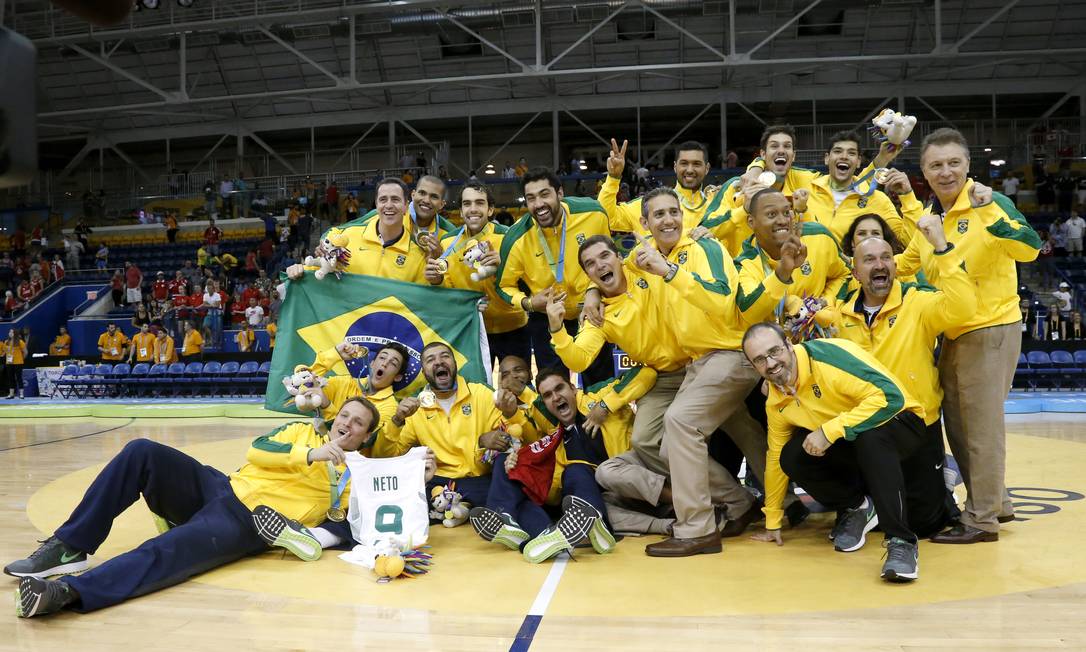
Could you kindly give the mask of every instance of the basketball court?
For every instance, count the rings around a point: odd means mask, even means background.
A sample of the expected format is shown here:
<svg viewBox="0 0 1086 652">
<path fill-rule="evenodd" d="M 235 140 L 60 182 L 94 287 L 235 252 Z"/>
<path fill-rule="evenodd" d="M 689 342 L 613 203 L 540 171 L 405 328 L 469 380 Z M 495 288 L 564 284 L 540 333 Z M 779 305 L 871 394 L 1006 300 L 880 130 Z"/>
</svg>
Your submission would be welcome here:
<svg viewBox="0 0 1086 652">
<path fill-rule="evenodd" d="M 0 649 L 114 650 L 134 647 L 165 650 L 310 649 L 331 645 L 362 649 L 504 650 L 645 649 L 822 649 L 909 650 L 958 648 L 992 650 L 1085 649 L 1086 632 L 1081 615 L 1086 604 L 1086 569 L 1080 543 L 1086 534 L 1086 415 L 1048 412 L 1008 415 L 1008 479 L 1018 519 L 1002 528 L 1000 542 L 961 547 L 921 544 L 921 580 L 911 585 L 889 585 L 877 578 L 883 552 L 876 535 L 858 554 L 836 554 L 825 538 L 832 521 L 827 514 L 815 514 L 799 528 L 786 531 L 782 549 L 743 538 L 727 540 L 723 554 L 671 560 L 648 558 L 641 549 L 658 537 L 625 538 L 610 557 L 579 549 L 573 559 L 532 566 L 502 547 L 481 541 L 469 527 L 431 530 L 435 568 L 425 576 L 378 585 L 372 572 L 343 562 L 331 551 L 314 563 L 304 563 L 282 551 L 270 552 L 210 572 L 182 585 L 90 615 L 65 613 L 38 620 L 0 619 Z M 283 418 L 201 417 L 148 418 L 84 416 L 4 419 L 10 437 L 0 460 L 5 465 L 0 556 L 9 561 L 26 555 L 62 522 L 102 465 L 134 437 L 147 437 L 179 448 L 228 473 L 241 463 L 250 440 L 281 422 Z M 156 533 L 148 509 L 139 502 L 121 516 L 92 565 L 132 547 Z M 237 411 L 255 406 L 204 406 L 202 412 Z M 96 405 L 95 413 L 109 413 L 109 406 Z"/>
</svg>

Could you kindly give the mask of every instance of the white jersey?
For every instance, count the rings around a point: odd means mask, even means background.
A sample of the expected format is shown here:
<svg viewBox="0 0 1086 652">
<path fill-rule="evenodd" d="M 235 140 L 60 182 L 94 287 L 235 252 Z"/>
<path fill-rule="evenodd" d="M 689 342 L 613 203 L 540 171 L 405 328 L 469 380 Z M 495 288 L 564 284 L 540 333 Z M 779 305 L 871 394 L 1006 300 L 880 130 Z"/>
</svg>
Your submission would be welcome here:
<svg viewBox="0 0 1086 652">
<path fill-rule="evenodd" d="M 391 541 L 401 549 L 419 547 L 427 542 L 429 527 L 429 505 L 425 495 L 425 479 L 426 447 L 415 447 L 400 457 L 371 459 L 354 452 L 348 453 L 346 459 L 351 475 L 351 485 L 348 518 L 354 540 L 364 546 L 371 546 L 380 541 Z"/>
</svg>

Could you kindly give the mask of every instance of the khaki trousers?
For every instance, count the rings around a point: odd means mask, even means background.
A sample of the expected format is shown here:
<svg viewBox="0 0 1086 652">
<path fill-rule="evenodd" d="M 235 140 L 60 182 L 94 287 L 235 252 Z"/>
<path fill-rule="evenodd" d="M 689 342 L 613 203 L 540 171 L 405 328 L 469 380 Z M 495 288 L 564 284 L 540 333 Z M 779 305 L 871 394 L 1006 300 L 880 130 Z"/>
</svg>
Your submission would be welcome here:
<svg viewBox="0 0 1086 652">
<path fill-rule="evenodd" d="M 714 463 L 708 456 L 708 440 L 716 429 L 727 422 L 735 414 L 746 413 L 745 398 L 761 379 L 740 351 L 715 351 L 697 360 L 687 367 L 686 374 L 678 392 L 664 416 L 665 431 L 662 454 L 668 461 L 676 520 L 674 535 L 679 538 L 690 538 L 708 535 L 715 530 L 715 519 L 710 486 Z M 764 470 L 767 444 L 765 434 L 747 412 L 746 422 L 727 423 L 725 428 L 747 458 L 748 468 Z M 737 489 L 747 495 L 747 509 L 753 504 L 752 496 L 736 484 Z M 729 516 L 739 516 L 747 510 L 735 511 L 728 505 Z M 735 479 L 720 466 L 721 471 L 735 484 Z"/>
<path fill-rule="evenodd" d="M 1021 322 L 980 329 L 965 334 L 954 340 L 944 340 L 938 366 L 944 395 L 943 419 L 949 444 L 961 471 L 967 490 L 967 497 L 961 519 L 963 523 L 988 532 L 999 532 L 998 516 L 1013 514 L 1013 509 L 1005 487 L 1006 437 L 1004 414 L 1004 402 L 1010 389 L 1021 348 Z"/>
</svg>

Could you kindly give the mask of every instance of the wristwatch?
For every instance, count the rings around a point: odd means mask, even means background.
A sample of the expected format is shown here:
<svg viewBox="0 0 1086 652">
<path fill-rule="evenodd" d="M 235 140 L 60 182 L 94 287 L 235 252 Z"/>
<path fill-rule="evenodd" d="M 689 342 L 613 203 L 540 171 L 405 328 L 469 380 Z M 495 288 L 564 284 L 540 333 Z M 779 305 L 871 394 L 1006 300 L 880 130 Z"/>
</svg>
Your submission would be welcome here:
<svg viewBox="0 0 1086 652">
<path fill-rule="evenodd" d="M 670 282 L 674 278 L 677 273 L 679 269 L 679 265 L 675 263 L 669 262 L 668 264 L 669 270 L 665 276 L 663 277 L 666 282 Z"/>
</svg>

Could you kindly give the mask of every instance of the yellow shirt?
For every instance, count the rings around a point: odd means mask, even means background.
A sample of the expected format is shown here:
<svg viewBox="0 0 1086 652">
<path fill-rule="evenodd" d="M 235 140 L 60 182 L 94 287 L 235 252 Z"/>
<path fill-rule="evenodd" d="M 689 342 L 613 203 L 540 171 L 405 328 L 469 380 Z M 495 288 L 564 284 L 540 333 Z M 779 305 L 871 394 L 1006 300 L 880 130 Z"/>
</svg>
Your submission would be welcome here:
<svg viewBox="0 0 1086 652">
<path fill-rule="evenodd" d="M 274 323 L 270 323 L 266 326 L 266 330 L 269 336 L 269 348 L 274 350 L 277 331 L 277 325 Z"/>
<path fill-rule="evenodd" d="M 599 401 L 604 401 L 612 417 L 630 418 L 632 424 L 633 411 L 629 404 L 640 398 L 653 388 L 658 374 L 651 368 L 639 366 L 630 369 L 621 376 L 596 383 L 585 390 L 592 402 L 589 409 Z M 551 431 L 557 427 L 558 421 L 549 411 L 539 395 L 530 387 L 525 387 L 518 399 L 521 404 L 527 406 L 526 416 L 535 424 L 538 434 L 544 434 Z"/>
<path fill-rule="evenodd" d="M 432 223 L 426 228 L 415 225 L 410 216 L 410 210 L 403 215 L 404 231 L 415 236 L 424 231 L 432 234 L 436 229 L 439 240 L 459 230 L 447 219 L 439 214 L 436 218 L 436 226 Z M 332 233 L 343 231 L 351 227 L 366 226 L 375 221 L 378 213 L 376 209 L 372 209 L 363 216 L 331 228 L 322 235 L 322 240 Z M 357 201 L 355 206 L 357 210 Z"/>
<path fill-rule="evenodd" d="M 929 286 L 895 281 L 887 299 L 869 326 L 863 309 L 862 290 L 855 290 L 832 309 L 837 337 L 850 340 L 872 354 L 903 382 L 924 408 L 929 425 L 938 420 L 943 396 L 935 358 L 936 338 L 948 328 L 968 320 L 976 310 L 977 299 L 972 282 L 960 266 L 961 260 L 953 249 L 935 257 L 944 284 L 941 292 Z"/>
<path fill-rule="evenodd" d="M 329 406 L 322 409 L 321 417 L 326 421 L 332 421 L 347 400 L 357 396 L 363 397 L 370 401 L 377 409 L 380 416 L 379 428 L 388 423 L 396 411 L 398 404 L 391 385 L 372 394 L 367 394 L 364 389 L 367 385 L 367 379 L 357 379 L 348 375 L 337 375 L 329 378 L 324 390 L 326 396 L 330 401 Z"/>
<path fill-rule="evenodd" d="M 247 463 L 230 476 L 231 487 L 238 498 L 250 510 L 263 504 L 310 528 L 326 520 L 327 511 L 331 505 L 331 482 L 328 469 L 330 463 L 319 461 L 308 465 L 306 460 L 310 450 L 318 448 L 328 441 L 327 437 L 318 434 L 310 423 L 294 422 L 284 425 L 273 431 L 254 440 L 247 453 Z M 344 510 L 349 503 L 350 483 L 346 484 L 339 504 Z M 346 470 L 346 465 L 335 466 L 336 478 Z"/>
<path fill-rule="evenodd" d="M 3 348 L 0 352 L 4 357 L 6 364 L 19 365 L 24 364 L 27 351 L 25 341 L 20 341 L 19 346 L 13 346 L 7 341 L 3 341 Z"/>
<path fill-rule="evenodd" d="M 118 329 L 112 335 L 107 331 L 101 334 L 98 341 L 98 346 L 103 349 L 102 360 L 119 361 L 123 359 L 124 349 L 129 341 L 122 331 Z"/>
<path fill-rule="evenodd" d="M 532 294 L 557 285 L 556 274 L 560 260 L 563 277 L 563 289 L 567 292 L 566 309 L 567 317 L 574 318 L 590 281 L 578 262 L 578 251 L 581 242 L 594 235 L 610 236 L 608 220 L 601 205 L 596 200 L 567 196 L 561 203 L 564 213 L 563 221 L 554 228 L 540 228 L 529 212 L 506 231 L 501 248 L 501 263 L 497 272 L 498 297 L 515 308 L 520 308 L 522 299 L 529 296 L 518 287 L 518 281 L 523 281 Z M 563 232 L 565 236 L 564 261 L 561 255 L 561 241 Z M 541 239 L 546 241 L 546 252 Z"/>
<path fill-rule="evenodd" d="M 900 242 L 907 245 L 915 232 L 915 221 L 911 224 L 901 216 L 889 197 L 881 191 L 875 190 L 871 195 L 864 197 L 856 191 L 850 191 L 837 206 L 831 186 L 831 177 L 827 175 L 816 178 L 810 185 L 806 212 L 802 215 L 802 219 L 819 223 L 827 227 L 840 244 L 855 219 L 864 214 L 875 213 L 884 219 Z M 873 179 L 860 184 L 859 190 L 866 191 Z"/>
<path fill-rule="evenodd" d="M 174 340 L 171 336 L 168 335 L 164 338 L 156 338 L 154 343 L 153 354 L 155 363 L 170 364 L 178 361 Z"/>
<path fill-rule="evenodd" d="M 628 258 L 621 270 L 626 275 L 627 291 L 619 296 L 603 298 L 604 324 L 600 328 L 585 320 L 575 338 L 562 329 L 551 334 L 551 344 L 565 366 L 578 373 L 588 368 L 606 342 L 611 342 L 622 348 L 633 361 L 661 372 L 675 371 L 687 365 L 691 358 L 682 348 L 662 313 L 663 303 L 657 296 L 664 291 L 662 278 L 642 272 Z"/>
<path fill-rule="evenodd" d="M 820 339 L 794 345 L 798 375 L 795 395 L 784 395 L 771 383 L 766 406 L 768 425 L 768 448 L 765 477 L 766 497 L 764 509 L 767 529 L 780 529 L 783 512 L 783 502 L 788 480 L 780 465 L 780 454 L 783 447 L 793 436 L 805 437 L 807 433 L 821 428 L 831 444 L 842 438 L 851 441 L 868 430 L 881 426 L 902 411 L 912 412 L 923 419 L 925 415 L 924 410 L 896 377 L 872 355 L 851 342 L 838 339 Z"/>
<path fill-rule="evenodd" d="M 342 227 L 331 229 L 330 233 L 342 232 L 348 236 L 348 248 L 351 255 L 346 269 L 349 273 L 369 275 L 416 283 L 426 283 L 424 273 L 427 254 L 425 250 L 411 240 L 410 230 L 404 229 L 398 240 L 386 246 L 378 230 L 379 220 L 374 219 L 363 225 L 354 225 L 350 222 Z"/>
<path fill-rule="evenodd" d="M 390 457 L 402 455 L 415 446 L 426 446 L 433 451 L 437 459 L 437 475 L 450 478 L 483 476 L 490 473 L 491 465 L 482 461 L 483 449 L 478 446 L 479 435 L 496 429 L 504 423 L 526 425 L 527 421 L 519 410 L 513 418 L 506 420 L 494 405 L 492 389 L 484 384 L 470 383 L 458 375 L 457 393 L 450 411 L 447 415 L 438 400 L 432 407 L 420 407 L 401 428 L 390 421 L 383 429 L 374 446 L 374 457 Z"/>
<path fill-rule="evenodd" d="M 181 354 L 186 355 L 197 354 L 201 352 L 204 341 L 203 337 L 197 330 L 193 329 L 185 334 Z"/>
<path fill-rule="evenodd" d="M 720 243 L 709 237 L 694 241 L 684 235 L 667 256 L 668 261 L 678 265 L 679 269 L 671 280 L 664 282 L 664 291 L 659 297 L 663 304 L 661 314 L 666 316 L 666 322 L 674 331 L 679 345 L 691 358 L 697 359 L 716 350 L 739 350 L 746 325 L 737 303 L 738 275 L 735 265 Z"/>
<path fill-rule="evenodd" d="M 470 290 L 482 293 L 487 297 L 489 304 L 483 315 L 486 332 L 491 333 L 505 333 L 526 326 L 528 319 L 527 314 L 517 305 L 510 305 L 498 295 L 496 276 L 492 276 L 481 281 L 471 281 L 471 275 L 475 270 L 463 261 L 463 254 L 478 241 L 486 241 L 493 251 L 500 251 L 507 228 L 490 221 L 476 236 L 469 236 L 466 230 L 458 237 L 455 233 L 446 237 L 442 242 L 443 251 L 455 243 L 455 249 L 446 257 L 450 268 L 444 276 L 444 286 L 449 287 Z"/>
<path fill-rule="evenodd" d="M 968 196 L 974 182 L 969 179 L 954 204 L 947 210 L 942 222 L 947 241 L 955 246 L 955 251 L 962 260 L 975 288 L 978 301 L 977 309 L 971 319 L 946 329 L 946 336 L 952 339 L 981 328 L 1015 323 L 1021 319 L 1018 294 L 1016 262 L 1035 261 L 1042 243 L 1038 235 L 1010 200 L 1000 193 L 993 193 L 994 202 L 978 208 L 972 207 Z M 942 286 L 933 246 L 918 232 L 901 258 L 899 274 L 912 274 L 922 269 L 930 283 L 938 287 Z"/>
<path fill-rule="evenodd" d="M 71 335 L 58 335 L 50 347 L 50 355 L 70 355 L 71 339 Z"/>
<path fill-rule="evenodd" d="M 157 339 L 155 335 L 149 332 L 146 333 L 138 332 L 133 337 L 131 341 L 135 359 L 138 362 L 151 362 L 155 361 L 154 344 L 155 340 Z"/>
<path fill-rule="evenodd" d="M 608 176 L 598 194 L 598 201 L 608 216 L 611 230 L 638 233 L 646 237 L 650 232 L 641 226 L 642 208 L 642 197 L 618 205 L 616 199 L 620 184 L 620 179 Z M 693 192 L 676 183 L 674 189 L 680 196 L 683 213 L 683 233 L 688 234 L 691 229 L 699 225 L 708 207 L 719 190 L 715 189 L 707 193 L 700 189 Z"/>
<path fill-rule="evenodd" d="M 744 243 L 743 252 L 734 260 L 739 267 L 739 290 L 738 303 L 747 324 L 771 319 L 780 301 L 786 294 L 801 298 L 807 296 L 822 297 L 831 305 L 851 275 L 849 263 L 842 254 L 835 238 L 824 226 L 810 222 L 802 223 L 802 240 L 807 248 L 807 259 L 802 266 L 793 271 L 790 284 L 782 284 L 774 272 L 778 263 L 759 249 L 753 236 Z"/>
<path fill-rule="evenodd" d="M 245 352 L 249 351 L 255 339 L 255 332 L 246 330 L 241 330 L 234 336 L 240 352 Z"/>
</svg>

